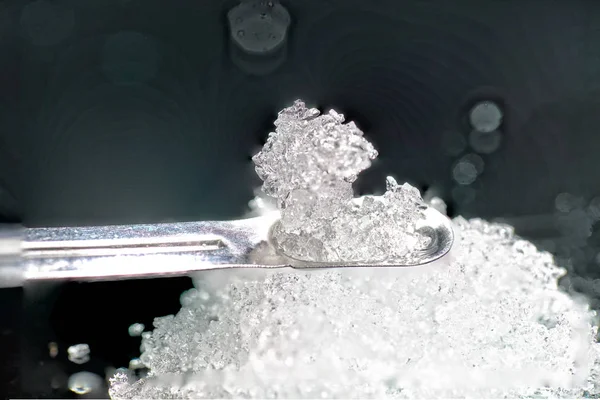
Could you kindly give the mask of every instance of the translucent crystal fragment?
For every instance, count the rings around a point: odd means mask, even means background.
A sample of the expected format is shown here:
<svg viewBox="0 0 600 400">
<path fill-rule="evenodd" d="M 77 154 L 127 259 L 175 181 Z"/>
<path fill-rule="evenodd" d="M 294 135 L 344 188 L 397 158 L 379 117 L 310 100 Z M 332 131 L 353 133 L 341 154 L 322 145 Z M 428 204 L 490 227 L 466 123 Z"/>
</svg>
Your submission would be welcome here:
<svg viewBox="0 0 600 400">
<path fill-rule="evenodd" d="M 90 348 L 88 344 L 78 344 L 70 346 L 67 350 L 68 358 L 71 362 L 78 364 L 84 364 L 90 360 Z"/>
<path fill-rule="evenodd" d="M 140 336 L 142 336 L 141 335 L 145 328 L 144 324 L 139 323 L 135 323 L 131 325 L 130 325 L 128 329 L 128 331 L 129 335 L 133 337 Z"/>
<path fill-rule="evenodd" d="M 281 222 L 273 232 L 274 241 L 280 250 L 287 255 L 301 260 L 331 262 L 367 262 L 400 260 L 417 247 L 424 238 L 416 231 L 416 222 L 423 216 L 422 211 L 425 207 L 418 190 L 407 184 L 399 185 L 390 176 L 386 193 L 382 196 L 369 196 L 358 199 L 353 198 L 352 183 L 361 171 L 369 167 L 378 154 L 353 122 L 345 123 L 344 116 L 333 110 L 322 116 L 317 109 L 309 109 L 299 100 L 294 105 L 281 111 L 275 123 L 276 131 L 270 134 L 265 146 L 253 159 L 265 193 L 276 198 L 281 214 Z"/>
<path fill-rule="evenodd" d="M 263 181 L 263 191 L 267 194 L 281 200 L 295 189 L 306 189 L 314 192 L 340 181 L 353 182 L 359 173 L 370 166 L 372 160 L 376 158 L 377 152 L 353 122 L 344 124 L 344 116 L 332 110 L 327 114 L 321 116 L 319 110 L 307 108 L 303 102 L 297 100 L 294 105 L 281 111 L 275 123 L 276 131 L 269 134 L 267 141 L 262 150 L 253 157 L 257 173 Z"/>
</svg>

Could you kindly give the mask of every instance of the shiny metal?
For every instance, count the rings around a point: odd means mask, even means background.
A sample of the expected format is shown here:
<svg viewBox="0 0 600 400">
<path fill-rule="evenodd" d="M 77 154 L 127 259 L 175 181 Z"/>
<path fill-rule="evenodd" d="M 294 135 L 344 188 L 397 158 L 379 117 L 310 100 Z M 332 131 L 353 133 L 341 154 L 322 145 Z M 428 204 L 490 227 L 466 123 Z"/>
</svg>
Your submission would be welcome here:
<svg viewBox="0 0 600 400">
<path fill-rule="evenodd" d="M 426 249 L 415 250 L 417 262 L 400 264 L 388 263 L 315 263 L 296 260 L 279 253 L 274 247 L 269 237 L 272 226 L 278 221 L 279 214 L 275 212 L 259 217 L 233 221 L 190 222 L 157 224 L 89 227 L 34 228 L 19 230 L 0 230 L 0 287 L 17 287 L 28 281 L 59 280 L 94 281 L 146 278 L 182 275 L 205 270 L 240 268 L 293 268 L 390 267 L 403 267 L 423 265 L 438 259 L 448 253 L 454 240 L 451 222 L 436 210 L 428 208 L 422 228 L 433 238 Z"/>
</svg>

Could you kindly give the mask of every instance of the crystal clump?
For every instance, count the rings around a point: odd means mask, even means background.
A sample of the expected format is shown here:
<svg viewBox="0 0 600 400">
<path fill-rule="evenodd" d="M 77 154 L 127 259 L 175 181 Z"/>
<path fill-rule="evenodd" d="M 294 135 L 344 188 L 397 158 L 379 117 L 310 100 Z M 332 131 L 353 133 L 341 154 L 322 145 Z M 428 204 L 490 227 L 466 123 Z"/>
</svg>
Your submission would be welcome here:
<svg viewBox="0 0 600 400">
<path fill-rule="evenodd" d="M 274 243 L 286 255 L 302 260 L 328 262 L 374 262 L 406 260 L 412 249 L 424 247 L 427 238 L 419 233 L 416 227 L 426 207 L 417 189 L 407 184 L 400 185 L 391 177 L 387 177 L 387 192 L 382 196 L 366 196 L 354 200 L 352 185 L 360 172 L 369 167 L 378 154 L 373 145 L 364 138 L 363 133 L 353 122 L 344 123 L 345 117 L 333 110 L 323 115 L 316 108 L 307 108 L 303 102 L 297 101 L 291 106 L 281 111 L 275 123 L 276 130 L 270 134 L 264 148 L 253 158 L 257 173 L 263 181 L 263 192 L 275 198 L 281 213 L 281 221 L 273 232 Z"/>
</svg>

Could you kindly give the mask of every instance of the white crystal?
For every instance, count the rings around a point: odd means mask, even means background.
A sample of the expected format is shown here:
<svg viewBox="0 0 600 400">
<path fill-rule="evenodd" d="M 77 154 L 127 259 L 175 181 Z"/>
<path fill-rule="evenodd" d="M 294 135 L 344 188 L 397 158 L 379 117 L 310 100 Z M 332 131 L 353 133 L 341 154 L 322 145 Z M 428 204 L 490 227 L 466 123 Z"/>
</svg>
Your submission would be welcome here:
<svg viewBox="0 0 600 400">
<path fill-rule="evenodd" d="M 90 360 L 90 348 L 88 344 L 77 344 L 71 346 L 67 349 L 68 359 L 72 362 L 78 364 L 84 364 Z"/>
<path fill-rule="evenodd" d="M 267 141 L 262 150 L 253 157 L 257 173 L 263 181 L 263 192 L 281 200 L 294 190 L 301 189 L 317 191 L 323 187 L 339 181 L 353 182 L 359 173 L 370 166 L 377 153 L 371 144 L 363 138 L 363 134 L 353 122 L 344 124 L 344 116 L 332 110 L 323 116 L 317 109 L 308 109 L 302 101 L 296 101 L 294 105 L 281 111 L 275 123 L 276 131 L 269 134 Z"/>
<path fill-rule="evenodd" d="M 130 370 L 134 370 L 138 369 L 145 368 L 145 366 L 142 361 L 138 358 L 134 358 L 130 360 L 129 364 L 129 368 Z"/>
<path fill-rule="evenodd" d="M 263 192 L 276 197 L 281 211 L 281 222 L 273 232 L 274 241 L 277 247 L 290 257 L 311 261 L 321 261 L 366 262 L 399 260 L 406 256 L 425 239 L 417 233 L 415 227 L 425 207 L 418 190 L 407 184 L 400 186 L 389 176 L 386 193 L 382 196 L 369 196 L 353 200 L 352 183 L 360 172 L 369 166 L 378 154 L 353 122 L 344 124 L 344 116 L 333 110 L 322 116 L 317 109 L 309 109 L 299 100 L 294 105 L 280 112 L 275 122 L 276 132 L 270 134 L 265 146 L 253 159 L 256 165 L 256 171 L 263 181 Z"/>
<path fill-rule="evenodd" d="M 140 336 L 143 332 L 145 328 L 144 324 L 139 323 L 135 323 L 131 325 L 130 325 L 128 329 L 128 331 L 129 335 L 133 337 Z"/>
<path fill-rule="evenodd" d="M 155 319 L 155 330 L 143 339 L 142 361 L 150 370 L 149 377 L 134 383 L 124 374 L 114 376 L 111 386 L 112 398 L 293 398 L 315 398 L 324 393 L 331 398 L 442 398 L 470 397 L 483 398 L 549 397 L 578 398 L 587 393 L 600 394 L 600 345 L 593 340 L 598 331 L 587 306 L 558 290 L 557 279 L 566 272 L 555 266 L 549 253 L 540 252 L 530 243 L 514 236 L 510 227 L 459 218 L 454 221 L 456 233 L 461 239 L 450 261 L 436 267 L 420 267 L 410 271 L 381 272 L 382 276 L 346 271 L 279 273 L 249 281 L 235 280 L 219 289 L 213 303 L 208 303 L 195 294 L 177 315 Z"/>
</svg>

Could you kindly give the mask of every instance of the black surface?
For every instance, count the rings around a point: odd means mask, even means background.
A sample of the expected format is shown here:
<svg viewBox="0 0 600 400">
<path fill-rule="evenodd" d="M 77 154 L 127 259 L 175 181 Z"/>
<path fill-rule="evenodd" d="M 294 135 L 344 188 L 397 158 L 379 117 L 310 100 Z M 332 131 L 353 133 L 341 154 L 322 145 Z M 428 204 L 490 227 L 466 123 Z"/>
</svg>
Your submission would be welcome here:
<svg viewBox="0 0 600 400">
<path fill-rule="evenodd" d="M 230 60 L 224 14 L 235 2 L 171 0 L 47 0 L 55 7 L 36 12 L 39 2 L 3 0 L 0 6 L 0 213 L 5 221 L 21 221 L 30 226 L 71 225 L 235 218 L 243 214 L 258 182 L 248 159 L 264 141 L 277 111 L 298 97 L 321 108 L 334 107 L 356 122 L 380 151 L 379 161 L 357 182 L 357 193 L 383 191 L 385 175 L 433 189 L 448 202 L 453 214 L 488 218 L 553 213 L 556 194 L 569 191 L 587 199 L 600 195 L 600 112 L 600 3 L 595 1 L 489 0 L 457 1 L 409 0 L 311 0 L 285 1 L 293 20 L 286 62 L 278 71 L 263 77 L 248 76 Z M 163 280 L 29 289 L 39 298 L 23 297 L 21 290 L 1 291 L 0 371 L 9 396 L 66 397 L 65 390 L 52 392 L 44 383 L 49 375 L 71 373 L 75 367 L 64 359 L 65 346 L 81 341 L 91 344 L 93 364 L 84 367 L 100 370 L 107 365 L 124 366 L 139 344 L 126 335 L 131 322 L 150 322 L 152 317 L 177 312 L 179 294 L 191 284 L 188 280 Z M 448 156 L 443 135 L 450 130 L 467 136 L 465 113 L 474 100 L 496 98 L 506 107 L 501 149 L 485 158 L 485 170 L 474 186 L 477 195 L 471 203 L 452 202 L 451 168 L 458 156 Z M 47 354 L 47 342 L 57 340 L 64 357 L 38 368 L 28 363 Z M 573 271 L 584 277 L 600 277 L 592 255 Z M 27 384 L 26 377 L 41 376 L 36 386 Z"/>
</svg>

